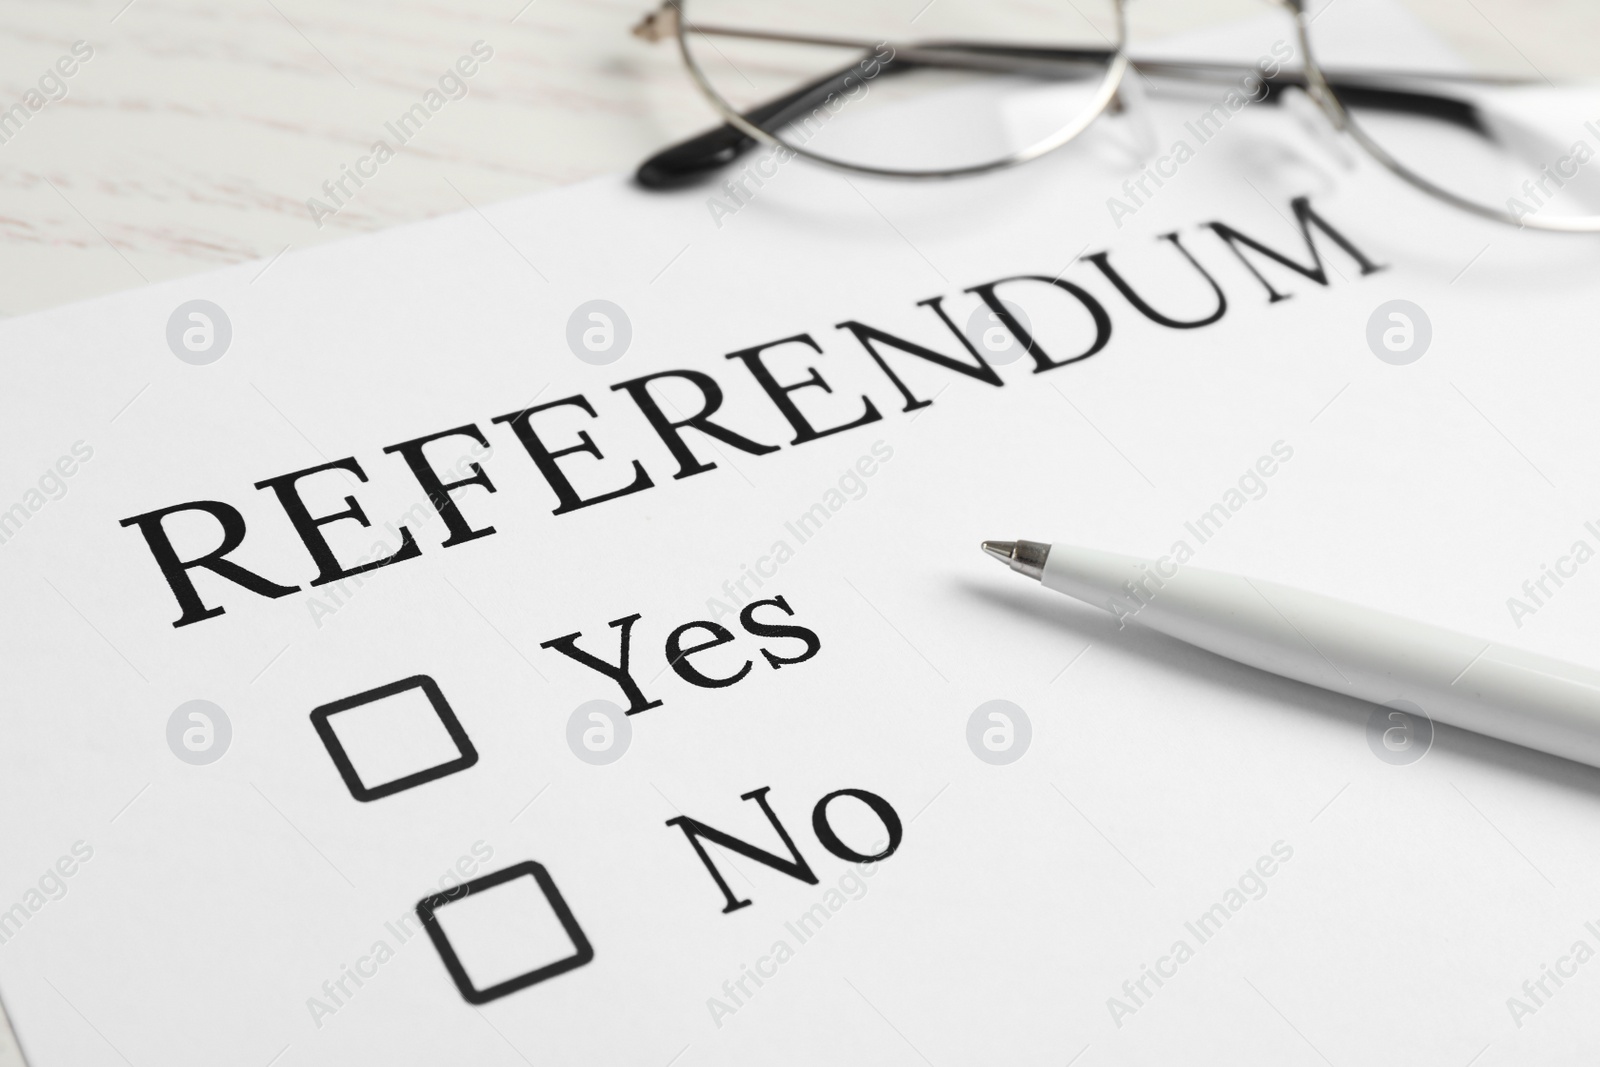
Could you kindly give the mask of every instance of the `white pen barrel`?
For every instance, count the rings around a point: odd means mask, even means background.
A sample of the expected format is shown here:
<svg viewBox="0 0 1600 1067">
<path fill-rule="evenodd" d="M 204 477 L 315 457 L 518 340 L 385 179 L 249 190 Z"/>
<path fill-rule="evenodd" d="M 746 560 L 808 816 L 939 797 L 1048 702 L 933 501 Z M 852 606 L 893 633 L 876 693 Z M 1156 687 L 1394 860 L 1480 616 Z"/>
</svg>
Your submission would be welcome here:
<svg viewBox="0 0 1600 1067">
<path fill-rule="evenodd" d="M 1433 720 L 1600 767 L 1600 671 L 1493 644 L 1488 641 L 1321 595 L 1264 581 L 1181 566 L 1167 577 L 1136 558 L 1064 545 L 1052 545 L 1041 581 L 1045 586 L 1110 611 L 1127 620 L 1260 669 L 1379 704 L 1401 699 L 1413 702 Z"/>
</svg>

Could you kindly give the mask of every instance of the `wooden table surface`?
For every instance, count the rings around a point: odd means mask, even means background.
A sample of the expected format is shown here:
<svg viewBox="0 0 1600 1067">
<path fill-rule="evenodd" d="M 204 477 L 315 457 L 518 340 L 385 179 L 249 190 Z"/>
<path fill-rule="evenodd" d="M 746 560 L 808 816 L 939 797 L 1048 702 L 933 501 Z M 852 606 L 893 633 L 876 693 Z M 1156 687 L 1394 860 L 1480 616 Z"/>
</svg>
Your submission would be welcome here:
<svg viewBox="0 0 1600 1067">
<path fill-rule="evenodd" d="M 632 166 L 656 147 L 707 125 L 713 114 L 685 77 L 671 44 L 649 45 L 628 32 L 654 0 L 5 0 L 0 17 L 0 315 L 9 316 L 244 260 L 269 259 L 286 249 L 492 202 Z M 1509 34 L 1535 60 L 1567 39 L 1585 50 L 1600 32 L 1600 5 L 1580 0 L 1410 0 L 1467 14 L 1450 23 L 1496 44 Z M 386 129 L 478 43 L 493 54 L 405 145 L 370 178 L 333 214 L 314 220 L 308 198 L 334 206 L 322 187 L 369 154 L 375 141 L 398 142 Z M 39 111 L 8 111 L 47 80 Z M 812 0 L 822 10 L 849 0 Z M 55 81 L 58 62 L 74 73 Z"/>
<path fill-rule="evenodd" d="M 649 0 L 186 0 L 8 0 L 0 14 L 0 314 L 13 315 L 318 242 L 500 200 L 631 166 L 652 148 L 707 124 L 711 113 L 685 77 L 670 46 L 645 44 L 628 34 Z M 387 128 L 439 81 L 479 40 L 491 54 L 415 135 L 362 186 L 335 214 L 313 221 L 309 197 L 333 204 L 321 187 L 356 165 L 378 139 L 399 144 Z M 86 42 L 93 55 L 60 81 L 66 94 L 8 127 L 3 113 L 71 54 L 74 41 Z"/>
</svg>

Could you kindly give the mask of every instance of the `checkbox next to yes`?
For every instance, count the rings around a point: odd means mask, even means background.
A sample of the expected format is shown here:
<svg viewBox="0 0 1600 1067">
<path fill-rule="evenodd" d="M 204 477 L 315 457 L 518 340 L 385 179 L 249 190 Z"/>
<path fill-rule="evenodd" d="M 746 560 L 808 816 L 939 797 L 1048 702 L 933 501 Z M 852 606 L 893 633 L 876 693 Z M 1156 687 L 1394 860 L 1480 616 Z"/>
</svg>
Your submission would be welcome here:
<svg viewBox="0 0 1600 1067">
<path fill-rule="evenodd" d="M 388 796 L 471 767 L 478 761 L 478 754 L 434 679 L 420 674 L 318 707 L 311 714 L 312 723 L 354 799 L 365 802 Z"/>
</svg>

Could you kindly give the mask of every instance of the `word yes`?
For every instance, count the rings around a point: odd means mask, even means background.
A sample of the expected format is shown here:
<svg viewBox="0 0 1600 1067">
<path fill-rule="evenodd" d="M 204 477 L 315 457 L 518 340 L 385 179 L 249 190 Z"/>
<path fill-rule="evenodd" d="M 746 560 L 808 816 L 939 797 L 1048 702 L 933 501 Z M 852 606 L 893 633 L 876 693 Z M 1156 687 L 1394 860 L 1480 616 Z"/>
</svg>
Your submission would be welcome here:
<svg viewBox="0 0 1600 1067">
<path fill-rule="evenodd" d="M 730 673 L 710 673 L 714 668 L 695 663 L 691 658 L 737 641 L 733 631 L 712 620 L 694 620 L 675 627 L 665 640 L 664 652 L 670 666 L 684 680 L 700 688 L 725 688 L 742 680 L 753 670 L 754 660 L 747 658 Z M 542 643 L 541 648 L 551 648 L 617 683 L 629 703 L 625 711 L 629 716 L 664 704 L 662 699 L 648 699 L 630 670 L 632 632 L 641 615 L 637 613 L 610 621 L 608 625 L 620 631 L 616 662 L 611 662 L 577 646 L 583 634 L 580 630 Z M 747 604 L 738 615 L 740 626 L 753 637 L 799 641 L 804 648 L 792 654 L 779 654 L 764 644 L 758 650 L 769 667 L 775 670 L 812 659 L 820 650 L 820 638 L 808 627 L 759 620 L 756 613 L 764 609 L 769 617 L 773 609 L 792 617 L 795 613 L 782 595 Z M 726 672 L 730 665 L 723 664 L 721 671 Z M 700 643 L 685 645 L 689 639 Z"/>
</svg>

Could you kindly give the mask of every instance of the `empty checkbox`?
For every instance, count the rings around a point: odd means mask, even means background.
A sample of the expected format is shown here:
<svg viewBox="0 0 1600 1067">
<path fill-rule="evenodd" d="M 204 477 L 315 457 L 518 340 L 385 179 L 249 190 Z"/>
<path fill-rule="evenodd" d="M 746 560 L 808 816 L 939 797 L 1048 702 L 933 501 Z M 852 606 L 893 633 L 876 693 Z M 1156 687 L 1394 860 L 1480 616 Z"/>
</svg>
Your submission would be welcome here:
<svg viewBox="0 0 1600 1067">
<path fill-rule="evenodd" d="M 475 764 L 479 756 L 433 678 L 417 675 L 318 707 L 311 714 L 312 722 L 354 799 L 365 802 L 388 796 L 465 769 Z"/>
<path fill-rule="evenodd" d="M 462 996 L 471 1004 L 483 1004 L 589 963 L 595 953 L 545 868 L 535 861 L 526 861 L 420 901 L 415 909 Z"/>
</svg>

